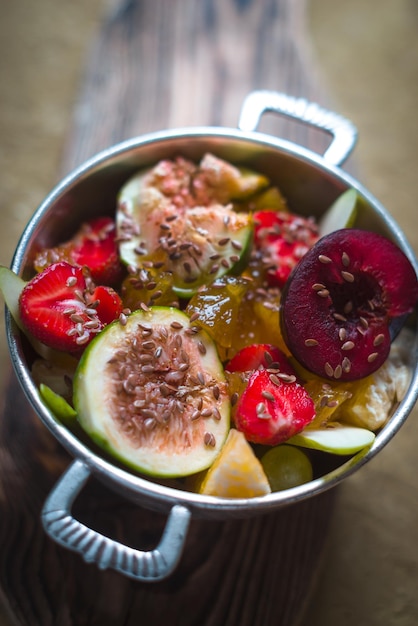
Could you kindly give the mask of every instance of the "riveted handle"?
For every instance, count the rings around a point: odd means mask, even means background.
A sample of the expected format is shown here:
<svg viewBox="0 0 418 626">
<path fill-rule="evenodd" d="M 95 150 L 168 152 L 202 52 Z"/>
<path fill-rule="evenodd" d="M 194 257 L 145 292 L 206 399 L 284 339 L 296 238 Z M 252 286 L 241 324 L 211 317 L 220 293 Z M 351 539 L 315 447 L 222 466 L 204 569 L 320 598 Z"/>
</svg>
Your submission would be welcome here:
<svg viewBox="0 0 418 626">
<path fill-rule="evenodd" d="M 357 129 L 348 119 L 303 98 L 298 98 L 279 92 L 264 90 L 251 92 L 244 100 L 238 124 L 239 129 L 246 132 L 256 131 L 262 115 L 266 112 L 275 112 L 308 124 L 324 131 L 332 135 L 333 139 L 323 156 L 328 163 L 334 165 L 341 165 L 347 158 L 356 144 L 357 138 Z"/>
<path fill-rule="evenodd" d="M 191 515 L 190 511 L 182 505 L 176 505 L 172 507 L 159 545 L 152 551 L 142 551 L 129 547 L 109 538 L 86 526 L 74 518 L 71 513 L 71 506 L 91 474 L 90 468 L 80 460 L 75 460 L 55 486 L 45 502 L 42 513 L 43 526 L 52 539 L 61 545 L 80 554 L 88 562 L 94 563 L 101 569 L 111 568 L 133 579 L 152 582 L 164 579 L 174 570 L 181 556 Z"/>
</svg>

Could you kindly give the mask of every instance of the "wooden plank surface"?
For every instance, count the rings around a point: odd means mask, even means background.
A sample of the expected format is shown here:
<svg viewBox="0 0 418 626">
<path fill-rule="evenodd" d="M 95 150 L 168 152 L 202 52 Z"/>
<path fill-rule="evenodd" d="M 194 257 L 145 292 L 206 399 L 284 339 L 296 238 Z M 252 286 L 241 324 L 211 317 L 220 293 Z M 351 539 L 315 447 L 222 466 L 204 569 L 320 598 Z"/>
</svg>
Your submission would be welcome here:
<svg viewBox="0 0 418 626">
<path fill-rule="evenodd" d="M 47 493 L 68 464 L 69 458 L 30 410 L 12 373 L 3 404 L 0 430 L 0 588 L 16 624 L 30 626 L 55 624 L 60 626 L 158 624 L 251 626 L 294 625 L 299 621 L 317 574 L 335 498 L 335 491 L 279 512 L 242 521 L 212 522 L 193 520 L 180 566 L 167 581 L 156 584 L 135 583 L 111 571 L 102 572 L 46 538 L 38 517 Z M 85 79 L 68 136 L 61 174 L 68 171 L 95 152 L 115 142 L 153 130 L 190 125 L 236 125 L 242 100 L 254 88 L 277 89 L 323 102 L 325 98 L 317 84 L 306 45 L 305 4 L 302 0 L 130 0 L 113 5 L 86 65 Z M 144 549 L 155 545 L 165 521 L 164 516 L 138 509 L 92 479 L 78 500 L 75 511 L 81 520 L 109 535 Z M 303 126 L 295 126 L 284 120 L 268 119 L 263 128 L 321 151 L 325 139 Z"/>
</svg>

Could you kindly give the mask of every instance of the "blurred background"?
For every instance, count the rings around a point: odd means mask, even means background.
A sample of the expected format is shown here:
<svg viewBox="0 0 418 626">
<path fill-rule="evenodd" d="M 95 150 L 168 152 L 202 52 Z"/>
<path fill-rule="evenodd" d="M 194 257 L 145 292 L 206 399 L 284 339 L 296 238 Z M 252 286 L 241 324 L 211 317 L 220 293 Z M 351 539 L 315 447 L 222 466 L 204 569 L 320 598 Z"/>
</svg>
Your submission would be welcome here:
<svg viewBox="0 0 418 626">
<path fill-rule="evenodd" d="M 355 152 L 357 176 L 400 222 L 414 248 L 418 253 L 418 234 L 416 212 L 418 192 L 418 3 L 414 0 L 355 0 L 343 3 L 331 0 L 295 0 L 306 13 L 311 38 L 307 44 L 332 109 L 352 119 L 359 131 L 359 142 Z M 92 42 L 109 7 L 110 0 L 74 0 L 67 2 L 52 0 L 6 0 L 2 5 L 0 30 L 0 263 L 8 265 L 23 226 L 57 179 L 63 150 Z M 333 525 L 323 574 L 312 604 L 307 625 L 412 626 L 418 623 L 418 605 L 416 596 L 418 528 L 417 490 L 418 460 L 418 429 L 410 420 L 389 448 L 351 480 L 349 488 L 343 491 Z M 0 344 L 0 366 L 6 364 L 8 358 L 2 326 Z M 385 497 L 385 484 L 391 485 L 391 498 Z"/>
</svg>

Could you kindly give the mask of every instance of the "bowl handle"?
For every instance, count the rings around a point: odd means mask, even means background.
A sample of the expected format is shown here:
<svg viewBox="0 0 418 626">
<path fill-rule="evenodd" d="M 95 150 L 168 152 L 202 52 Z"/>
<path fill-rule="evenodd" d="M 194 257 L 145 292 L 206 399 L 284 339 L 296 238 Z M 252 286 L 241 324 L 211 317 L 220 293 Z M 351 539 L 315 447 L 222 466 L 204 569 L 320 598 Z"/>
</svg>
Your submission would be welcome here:
<svg viewBox="0 0 418 626">
<path fill-rule="evenodd" d="M 171 510 L 159 544 L 153 551 L 142 551 L 128 547 L 89 528 L 71 516 L 71 507 L 76 497 L 87 481 L 91 473 L 90 468 L 80 460 L 75 460 L 57 483 L 45 502 L 42 513 L 42 520 L 44 528 L 51 538 L 61 545 L 80 554 L 88 562 L 96 563 L 100 569 L 111 568 L 133 579 L 152 582 L 164 579 L 174 570 L 181 556 L 191 515 L 190 511 L 182 505 L 175 505 Z"/>
<path fill-rule="evenodd" d="M 333 136 L 333 140 L 323 156 L 328 163 L 334 165 L 341 165 L 347 158 L 354 147 L 357 140 L 357 130 L 351 121 L 339 115 L 303 98 L 297 98 L 283 93 L 266 90 L 260 90 L 249 93 L 243 103 L 237 128 L 245 132 L 251 132 L 257 129 L 261 116 L 266 112 L 273 112 L 285 115 L 306 123 L 329 133 Z"/>
</svg>

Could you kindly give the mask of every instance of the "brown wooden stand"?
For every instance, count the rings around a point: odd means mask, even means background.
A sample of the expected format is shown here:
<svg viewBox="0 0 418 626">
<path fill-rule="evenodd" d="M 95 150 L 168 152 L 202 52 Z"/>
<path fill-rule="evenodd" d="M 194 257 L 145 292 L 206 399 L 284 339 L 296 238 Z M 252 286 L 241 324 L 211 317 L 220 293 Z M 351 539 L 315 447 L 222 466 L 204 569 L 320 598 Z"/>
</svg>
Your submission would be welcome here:
<svg viewBox="0 0 418 626">
<path fill-rule="evenodd" d="M 138 584 L 112 571 L 102 571 L 49 540 L 40 524 L 40 510 L 48 492 L 71 460 L 32 412 L 12 373 L 6 391 L 0 424 L 0 588 L 15 623 L 27 626 L 139 625 L 224 626 L 293 626 L 298 625 L 317 576 L 335 498 L 335 490 L 285 510 L 242 521 L 192 521 L 181 563 L 173 575 L 162 583 Z M 105 21 L 88 61 L 85 79 L 67 142 L 61 173 L 65 173 L 96 152 L 118 141 L 154 130 L 193 125 L 222 125 L 235 127 L 243 99 L 248 92 L 258 88 L 278 90 L 324 103 L 324 97 L 313 78 L 304 22 L 305 3 L 301 0 L 129 0 L 117 5 Z M 164 516 L 139 509 L 92 479 L 75 504 L 75 515 L 102 532 L 145 550 L 156 544 L 165 521 Z M 278 134 L 321 152 L 325 140 L 306 127 L 291 125 L 285 120 L 266 120 L 263 130 Z"/>
</svg>

